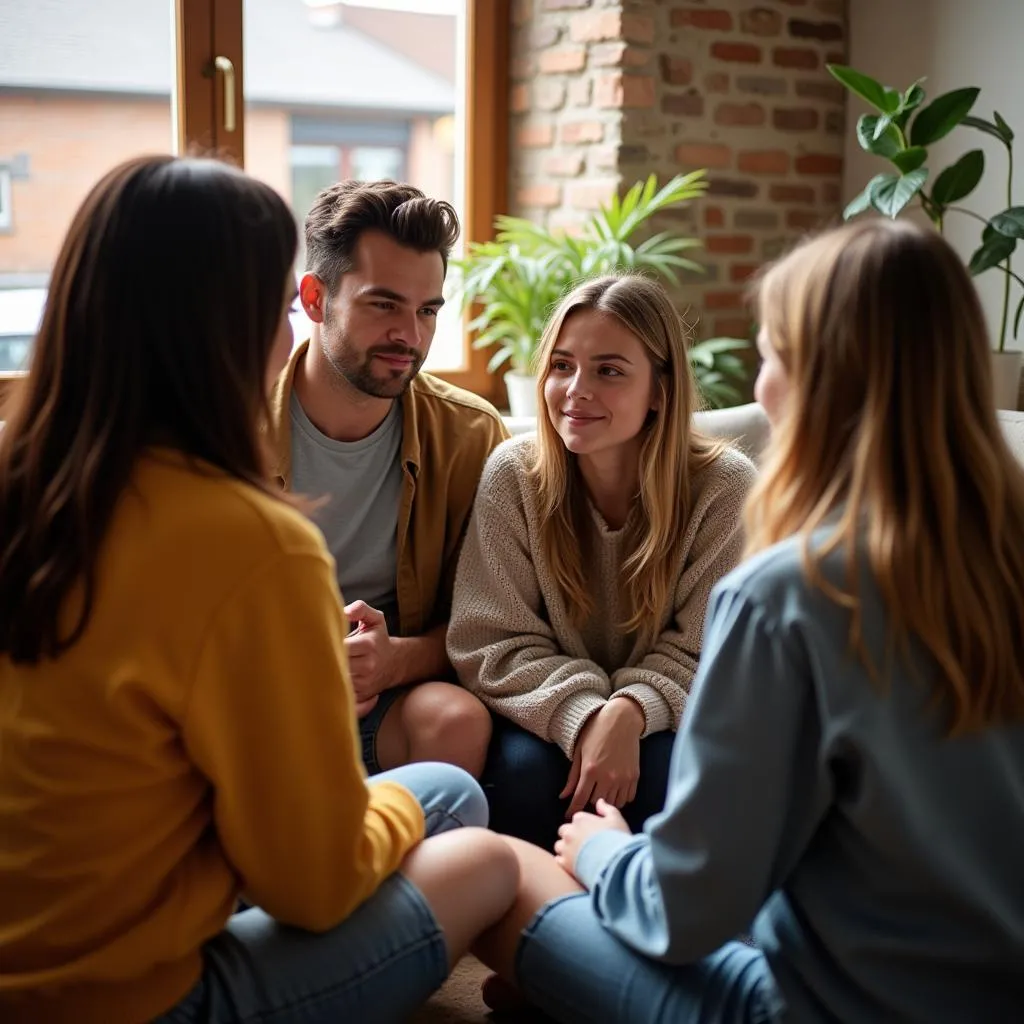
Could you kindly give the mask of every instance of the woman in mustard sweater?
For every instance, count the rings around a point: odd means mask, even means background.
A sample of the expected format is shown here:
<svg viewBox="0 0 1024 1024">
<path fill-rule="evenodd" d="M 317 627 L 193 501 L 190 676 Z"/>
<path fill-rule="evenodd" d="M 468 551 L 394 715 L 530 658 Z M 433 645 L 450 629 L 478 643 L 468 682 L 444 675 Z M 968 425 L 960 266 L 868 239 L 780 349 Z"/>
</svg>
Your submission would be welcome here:
<svg viewBox="0 0 1024 1024">
<path fill-rule="evenodd" d="M 472 939 L 510 906 L 518 872 L 500 839 L 477 827 L 423 840 L 461 825 L 486 826 L 486 805 L 475 781 L 451 765 L 414 765 L 364 780 L 343 643 L 347 628 L 330 557 L 318 532 L 265 478 L 258 426 L 267 389 L 289 354 L 296 230 L 290 212 L 273 190 L 218 162 L 157 157 L 131 161 L 110 172 L 83 202 L 58 257 L 29 373 L 6 413 L 0 444 L 0 1015 L 5 1024 L 140 1024 L 145 1021 L 395 1021 L 437 988 Z M 241 895 L 256 908 L 233 915 Z"/>
</svg>

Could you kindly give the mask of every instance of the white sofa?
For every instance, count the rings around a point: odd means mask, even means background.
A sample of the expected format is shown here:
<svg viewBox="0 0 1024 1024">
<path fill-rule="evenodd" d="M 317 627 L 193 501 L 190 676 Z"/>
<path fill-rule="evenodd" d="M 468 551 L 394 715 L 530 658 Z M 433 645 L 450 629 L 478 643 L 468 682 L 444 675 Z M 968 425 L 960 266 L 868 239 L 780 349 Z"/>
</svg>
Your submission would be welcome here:
<svg viewBox="0 0 1024 1024">
<path fill-rule="evenodd" d="M 757 463 L 769 438 L 769 426 L 763 410 L 758 404 L 752 403 L 732 408 L 700 412 L 695 415 L 695 424 L 703 431 L 713 436 L 727 439 L 745 451 Z M 1024 464 L 1024 412 L 998 411 L 997 415 L 1012 450 L 1019 460 Z M 531 417 L 506 417 L 505 423 L 513 434 L 532 432 L 535 428 L 535 420 Z"/>
</svg>

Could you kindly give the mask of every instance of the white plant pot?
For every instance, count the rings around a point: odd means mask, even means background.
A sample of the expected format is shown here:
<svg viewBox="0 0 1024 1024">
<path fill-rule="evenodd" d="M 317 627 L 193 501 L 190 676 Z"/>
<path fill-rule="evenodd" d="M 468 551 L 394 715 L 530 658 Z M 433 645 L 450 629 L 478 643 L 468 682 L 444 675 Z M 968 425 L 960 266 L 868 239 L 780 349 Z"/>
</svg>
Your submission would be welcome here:
<svg viewBox="0 0 1024 1024">
<path fill-rule="evenodd" d="M 523 374 L 513 371 L 509 371 L 504 376 L 511 416 L 515 418 L 520 417 L 535 417 L 537 413 L 537 382 L 535 376 Z"/>
<path fill-rule="evenodd" d="M 1008 351 L 998 352 L 991 352 L 993 380 L 996 408 L 1002 410 L 1017 410 L 1020 397 L 1022 362 L 1023 353 L 1019 351 Z"/>
</svg>

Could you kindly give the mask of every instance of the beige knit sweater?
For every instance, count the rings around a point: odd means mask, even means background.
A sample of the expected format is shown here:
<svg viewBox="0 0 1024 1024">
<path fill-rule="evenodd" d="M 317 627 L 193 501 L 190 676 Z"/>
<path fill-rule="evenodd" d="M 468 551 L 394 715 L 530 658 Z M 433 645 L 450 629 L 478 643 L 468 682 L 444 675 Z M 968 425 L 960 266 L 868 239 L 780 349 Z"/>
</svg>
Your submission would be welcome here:
<svg viewBox="0 0 1024 1024">
<path fill-rule="evenodd" d="M 618 530 L 610 529 L 592 505 L 588 521 L 589 537 L 582 539 L 587 556 L 587 581 L 595 610 L 581 630 L 574 626 L 540 549 L 540 511 L 528 470 L 535 460 L 535 439 L 528 434 L 502 443 L 491 455 L 484 470 L 459 563 L 447 639 L 449 657 L 462 683 L 492 709 L 545 740 L 555 742 L 571 758 L 578 736 L 589 717 L 614 695 L 627 695 L 639 702 L 645 714 L 645 735 L 678 727 L 701 649 L 706 604 L 713 585 L 738 562 L 742 544 L 740 519 L 743 503 L 756 475 L 747 457 L 731 448 L 694 477 L 692 509 L 676 568 L 677 583 L 671 608 L 666 609 L 654 644 L 641 645 L 636 634 L 625 634 L 618 625 L 628 617 L 620 587 L 630 523 Z"/>
</svg>

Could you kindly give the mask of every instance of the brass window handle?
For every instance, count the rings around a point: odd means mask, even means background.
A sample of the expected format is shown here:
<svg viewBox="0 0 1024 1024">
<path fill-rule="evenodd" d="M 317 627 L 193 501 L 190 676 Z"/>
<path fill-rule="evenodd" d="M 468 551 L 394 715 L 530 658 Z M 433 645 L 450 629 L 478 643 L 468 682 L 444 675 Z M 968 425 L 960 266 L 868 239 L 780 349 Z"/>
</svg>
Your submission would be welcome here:
<svg viewBox="0 0 1024 1024">
<path fill-rule="evenodd" d="M 220 55 L 214 59 L 214 69 L 223 73 L 224 79 L 224 121 L 223 126 L 225 131 L 230 133 L 236 131 L 236 106 L 235 69 L 231 59 Z"/>
</svg>

